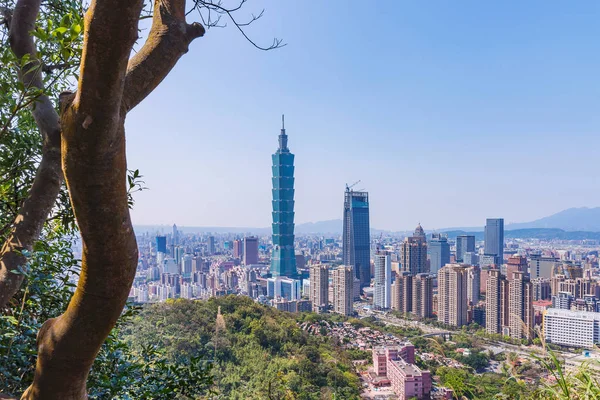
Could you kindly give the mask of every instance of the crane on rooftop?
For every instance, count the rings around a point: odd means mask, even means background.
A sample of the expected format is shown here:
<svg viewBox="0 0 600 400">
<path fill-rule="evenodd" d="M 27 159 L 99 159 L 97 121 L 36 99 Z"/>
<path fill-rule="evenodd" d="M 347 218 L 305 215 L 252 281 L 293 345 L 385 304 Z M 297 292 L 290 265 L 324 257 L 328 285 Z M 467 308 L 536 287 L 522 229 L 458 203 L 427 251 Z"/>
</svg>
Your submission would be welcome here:
<svg viewBox="0 0 600 400">
<path fill-rule="evenodd" d="M 361 180 L 359 180 L 350 185 L 346 184 L 346 191 L 351 191 L 352 188 L 361 182 Z"/>
</svg>

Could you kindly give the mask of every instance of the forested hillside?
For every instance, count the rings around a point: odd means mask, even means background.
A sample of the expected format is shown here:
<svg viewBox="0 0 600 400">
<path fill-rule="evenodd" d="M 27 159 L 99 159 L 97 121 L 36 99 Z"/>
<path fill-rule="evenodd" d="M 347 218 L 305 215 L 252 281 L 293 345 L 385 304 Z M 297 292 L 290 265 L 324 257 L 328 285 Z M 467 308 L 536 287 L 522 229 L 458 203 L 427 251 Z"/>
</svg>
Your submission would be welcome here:
<svg viewBox="0 0 600 400">
<path fill-rule="evenodd" d="M 124 331 L 125 339 L 132 347 L 133 351 L 141 351 L 151 345 L 164 350 L 166 358 L 174 363 L 181 363 L 194 357 L 213 363 L 214 383 L 212 390 L 228 399 L 270 398 L 275 399 L 329 399 L 354 399 L 359 397 L 359 379 L 352 371 L 352 365 L 347 352 L 335 345 L 330 339 L 311 336 L 298 327 L 293 315 L 262 306 L 245 297 L 228 296 L 204 301 L 179 300 L 156 304 L 145 308 Z M 216 318 L 220 306 L 222 318 Z"/>
</svg>

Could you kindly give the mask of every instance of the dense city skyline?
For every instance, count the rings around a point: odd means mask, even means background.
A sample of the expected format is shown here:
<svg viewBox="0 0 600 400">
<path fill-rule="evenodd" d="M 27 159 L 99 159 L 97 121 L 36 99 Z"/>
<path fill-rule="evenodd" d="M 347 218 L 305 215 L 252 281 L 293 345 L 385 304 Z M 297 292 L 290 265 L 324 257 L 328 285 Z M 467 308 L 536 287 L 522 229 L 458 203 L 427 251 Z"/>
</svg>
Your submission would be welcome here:
<svg viewBox="0 0 600 400">
<path fill-rule="evenodd" d="M 250 30 L 259 43 L 269 43 L 274 36 L 283 38 L 288 46 L 272 52 L 256 52 L 233 28 L 209 30 L 204 40 L 193 43 L 191 50 L 158 89 L 127 118 L 129 168 L 140 169 L 149 190 L 138 194 L 132 211 L 134 224 L 169 224 L 174 221 L 191 226 L 268 226 L 270 221 L 270 157 L 281 113 L 285 113 L 296 156 L 296 223 L 342 218 L 339 203 L 345 184 L 361 179 L 373 205 L 372 227 L 391 230 L 409 230 L 418 222 L 429 229 L 457 226 L 481 226 L 486 217 L 503 216 L 507 223 L 531 220 L 571 207 L 599 206 L 600 188 L 594 182 L 598 162 L 585 151 L 600 146 L 599 84 L 600 54 L 595 38 L 599 33 L 600 5 L 587 1 L 568 5 L 539 2 L 437 4 L 431 8 L 418 3 L 381 1 L 365 10 L 340 1 L 327 2 L 318 9 L 286 2 L 256 0 L 249 4 L 248 13 L 266 8 L 262 21 Z M 195 47 L 209 54 L 219 54 L 219 63 L 206 63 Z M 377 20 L 359 33 L 352 21 Z M 401 196 L 407 186 L 419 191 L 419 196 Z M 153 118 L 157 109 L 170 113 L 168 119 Z M 194 80 L 199 70 L 211 80 Z M 527 196 L 510 195 L 519 186 Z"/>
</svg>

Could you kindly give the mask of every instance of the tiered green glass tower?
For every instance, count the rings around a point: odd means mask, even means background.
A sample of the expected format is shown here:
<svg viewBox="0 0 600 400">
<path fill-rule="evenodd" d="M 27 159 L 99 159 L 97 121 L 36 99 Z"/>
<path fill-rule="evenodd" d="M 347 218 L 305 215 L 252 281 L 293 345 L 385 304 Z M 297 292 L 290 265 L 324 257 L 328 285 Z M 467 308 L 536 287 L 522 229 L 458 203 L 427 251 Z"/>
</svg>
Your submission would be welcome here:
<svg viewBox="0 0 600 400">
<path fill-rule="evenodd" d="M 272 169 L 273 176 L 272 181 L 273 187 L 272 192 L 273 198 L 272 203 L 273 207 L 272 218 L 273 216 L 272 231 L 273 251 L 271 261 L 271 272 L 274 277 L 281 276 L 293 278 L 297 277 L 294 243 L 294 156 L 287 147 L 288 138 L 285 131 L 284 120 L 282 115 L 282 128 L 279 137 L 279 147 L 272 157 L 273 164 Z"/>
</svg>

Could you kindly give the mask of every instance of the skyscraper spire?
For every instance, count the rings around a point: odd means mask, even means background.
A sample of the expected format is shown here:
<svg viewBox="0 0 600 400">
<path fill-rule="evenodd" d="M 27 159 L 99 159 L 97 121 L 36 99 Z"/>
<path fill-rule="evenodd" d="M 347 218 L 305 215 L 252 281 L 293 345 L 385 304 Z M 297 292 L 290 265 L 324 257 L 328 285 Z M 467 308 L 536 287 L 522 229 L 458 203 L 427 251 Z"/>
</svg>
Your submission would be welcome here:
<svg viewBox="0 0 600 400">
<path fill-rule="evenodd" d="M 289 152 L 289 150 L 287 146 L 287 137 L 285 129 L 284 120 L 284 114 L 282 114 L 282 126 L 281 131 L 279 137 L 279 147 L 278 152 L 280 153 L 285 152 Z"/>
</svg>

